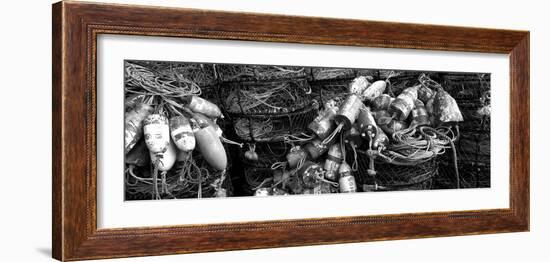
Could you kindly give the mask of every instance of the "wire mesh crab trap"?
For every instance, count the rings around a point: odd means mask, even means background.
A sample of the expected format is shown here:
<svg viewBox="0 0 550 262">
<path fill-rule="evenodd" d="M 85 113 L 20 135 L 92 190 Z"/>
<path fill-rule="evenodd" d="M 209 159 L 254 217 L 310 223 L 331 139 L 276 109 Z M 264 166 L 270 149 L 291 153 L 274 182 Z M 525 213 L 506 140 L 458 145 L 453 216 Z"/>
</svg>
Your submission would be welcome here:
<svg viewBox="0 0 550 262">
<path fill-rule="evenodd" d="M 442 82 L 445 89 L 448 93 L 456 99 L 459 104 L 462 102 L 476 102 L 481 99 L 485 99 L 488 94 L 490 99 L 490 74 L 468 73 L 446 73 L 442 75 Z"/>
<path fill-rule="evenodd" d="M 435 157 L 425 162 L 414 165 L 398 165 L 387 163 L 383 161 L 376 161 L 376 175 L 374 176 L 368 175 L 369 163 L 369 159 L 365 151 L 358 151 L 358 169 L 355 173 L 358 184 L 363 186 L 363 191 L 392 191 L 415 190 L 431 189 L 434 177 L 436 177 L 438 173 L 438 161 Z"/>
<path fill-rule="evenodd" d="M 226 82 L 264 81 L 279 80 L 287 79 L 306 78 L 310 73 L 310 69 L 308 68 L 296 66 L 285 66 L 263 65 L 250 65 L 220 64 L 215 67 L 221 81 Z"/>
<path fill-rule="evenodd" d="M 310 83 L 312 92 L 311 97 L 318 100 L 323 108 L 326 102 L 330 100 L 334 100 L 336 106 L 341 105 L 345 99 L 348 92 L 348 86 L 352 79 L 339 79 L 335 80 L 331 80 L 317 81 Z"/>
<path fill-rule="evenodd" d="M 348 161 L 357 167 L 357 179 L 360 184 L 363 184 L 365 191 L 382 191 L 431 189 L 434 177 L 438 176 L 438 170 L 440 158 L 450 149 L 448 152 L 455 152 L 454 144 L 456 140 L 452 128 L 435 128 L 424 126 L 420 127 L 412 127 L 393 133 L 391 142 L 384 147 L 377 150 L 352 150 L 348 147 L 346 155 L 353 156 L 353 161 Z M 457 169 L 453 169 L 457 177 L 459 175 Z M 451 159 L 456 161 L 456 156 Z"/>
<path fill-rule="evenodd" d="M 223 107 L 230 114 L 284 114 L 293 112 L 307 107 L 310 103 L 308 96 L 310 92 L 310 88 L 306 79 L 298 78 L 297 79 L 283 80 L 261 81 L 224 83 L 220 88 L 220 95 L 224 100 Z"/>
<path fill-rule="evenodd" d="M 350 79 L 355 77 L 355 72 L 353 69 L 347 68 L 313 68 L 311 71 L 311 77 L 312 81 L 334 80 L 345 79 Z"/>
<path fill-rule="evenodd" d="M 210 64 L 169 62 L 149 61 L 136 61 L 126 61 L 125 84 L 130 92 L 134 87 L 140 90 L 146 90 L 153 94 L 158 93 L 159 90 L 150 89 L 153 87 L 162 87 L 161 91 L 175 89 L 187 89 L 196 90 L 199 96 L 201 87 L 214 85 L 217 81 L 215 75 L 214 66 Z"/>
<path fill-rule="evenodd" d="M 318 103 L 310 103 L 310 105 L 301 110 L 286 114 L 274 114 L 270 115 L 262 114 L 257 114 L 253 115 L 247 114 L 231 114 L 234 125 L 235 133 L 241 140 L 252 142 L 278 142 L 283 141 L 290 136 L 296 136 L 306 131 L 306 129 L 309 123 L 314 120 L 317 115 L 318 107 Z"/>
</svg>

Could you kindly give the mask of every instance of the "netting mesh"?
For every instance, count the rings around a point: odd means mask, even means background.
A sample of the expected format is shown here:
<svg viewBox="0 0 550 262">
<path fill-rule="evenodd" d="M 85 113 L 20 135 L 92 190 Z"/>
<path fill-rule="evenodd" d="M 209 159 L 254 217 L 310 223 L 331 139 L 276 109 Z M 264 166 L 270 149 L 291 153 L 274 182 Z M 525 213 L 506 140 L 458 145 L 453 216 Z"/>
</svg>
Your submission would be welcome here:
<svg viewBox="0 0 550 262">
<path fill-rule="evenodd" d="M 223 100 L 224 109 L 231 114 L 277 114 L 293 112 L 304 108 L 310 103 L 308 96 L 310 89 L 309 85 L 306 79 L 293 79 L 289 80 L 279 80 L 256 82 L 243 82 L 225 83 L 220 88 L 220 96 Z"/>
<path fill-rule="evenodd" d="M 313 81 L 325 80 L 329 80 L 348 79 L 355 77 L 355 73 L 354 69 L 346 68 L 313 68 L 311 72 Z"/>
<path fill-rule="evenodd" d="M 397 165 L 376 161 L 374 166 L 377 173 L 373 176 L 368 175 L 367 171 L 369 168 L 369 159 L 365 151 L 358 151 L 358 169 L 356 172 L 356 178 L 359 184 L 373 185 L 377 184 L 380 188 L 377 190 L 403 190 L 426 189 L 430 189 L 432 185 L 432 180 L 438 173 L 438 162 L 437 158 L 433 158 L 430 160 L 416 165 L 408 166 Z"/>
<path fill-rule="evenodd" d="M 244 175 L 246 183 L 243 188 L 247 193 L 252 194 L 256 188 L 263 186 L 271 186 L 273 176 L 275 171 L 270 168 L 265 167 L 244 167 Z"/>
<path fill-rule="evenodd" d="M 166 173 L 166 178 L 165 182 L 161 181 L 161 176 L 159 175 L 158 187 L 163 199 L 178 198 L 197 198 L 200 192 L 202 198 L 217 197 L 216 193 L 222 188 L 225 192 L 227 196 L 231 196 L 233 191 L 233 186 L 231 180 L 231 167 L 229 164 L 226 172 L 215 170 L 204 160 L 200 154 L 197 153 L 193 155 L 193 160 L 196 167 L 192 168 L 190 172 L 183 174 L 181 169 L 189 168 L 188 162 L 177 162 L 174 167 Z M 137 179 L 127 173 L 126 180 L 125 200 L 148 200 L 153 199 L 154 186 L 151 181 L 153 170 L 149 165 L 145 167 L 136 167 L 133 173 L 139 178 L 143 178 L 147 180 Z"/>
<path fill-rule="evenodd" d="M 345 99 L 348 92 L 348 88 L 349 84 L 353 79 L 341 79 L 337 80 L 321 81 L 310 82 L 312 92 L 311 97 L 319 101 L 322 107 L 325 103 L 325 102 L 331 99 L 335 101 L 337 106 L 341 105 Z"/>
<path fill-rule="evenodd" d="M 310 73 L 311 69 L 297 66 L 283 66 L 261 65 L 235 65 L 221 64 L 216 66 L 217 73 L 221 81 L 228 82 L 257 81 L 264 81 L 288 79 L 303 78 L 307 77 Z"/>
<path fill-rule="evenodd" d="M 305 131 L 309 123 L 314 120 L 317 114 L 318 104 L 311 104 L 302 110 L 287 114 L 267 115 L 252 115 L 230 114 L 231 118 L 233 121 L 236 134 L 241 140 L 255 142 L 276 142 L 285 140 L 286 137 L 300 134 Z"/>
<path fill-rule="evenodd" d="M 459 124 L 461 131 L 460 139 L 456 143 L 458 162 L 458 167 L 460 171 L 460 183 L 462 188 L 469 188 L 490 187 L 491 182 L 490 171 L 491 167 L 490 154 L 490 147 L 491 143 L 490 134 L 491 121 L 490 116 L 490 74 L 447 73 L 442 75 L 444 89 L 455 98 L 460 109 L 464 117 L 464 121 Z M 454 184 L 454 172 L 450 160 L 448 156 L 444 156 L 441 160 L 440 169 L 440 175 L 436 181 L 437 187 L 447 188 L 449 184 Z"/>
</svg>

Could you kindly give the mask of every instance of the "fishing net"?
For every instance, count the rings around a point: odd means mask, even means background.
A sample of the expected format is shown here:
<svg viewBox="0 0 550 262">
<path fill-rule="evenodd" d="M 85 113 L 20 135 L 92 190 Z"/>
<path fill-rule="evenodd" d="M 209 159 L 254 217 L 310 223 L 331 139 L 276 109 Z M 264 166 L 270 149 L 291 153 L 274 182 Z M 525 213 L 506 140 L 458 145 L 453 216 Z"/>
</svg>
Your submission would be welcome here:
<svg viewBox="0 0 550 262">
<path fill-rule="evenodd" d="M 358 179 L 361 183 L 371 186 L 370 190 L 396 190 L 427 189 L 432 186 L 432 179 L 438 172 L 439 158 L 450 148 L 449 152 L 454 152 L 455 135 L 451 128 L 441 128 L 421 127 L 417 128 L 413 127 L 394 133 L 390 144 L 383 150 L 378 151 L 370 150 L 350 150 L 346 153 L 348 161 L 357 169 Z M 455 176 L 457 175 L 458 169 L 453 169 Z M 374 177 L 368 174 L 373 171 L 375 171 Z M 374 165 L 369 165 L 372 158 L 374 161 Z M 451 159 L 456 161 L 456 155 Z M 353 156 L 351 162 L 349 156 Z"/>
<path fill-rule="evenodd" d="M 201 95 L 201 86 L 209 84 L 213 84 L 214 78 L 213 71 L 209 72 L 208 68 L 212 68 L 212 65 L 163 62 L 135 61 L 125 61 L 125 92 L 133 94 L 140 94 L 155 95 L 163 97 L 180 97 L 190 95 Z"/>
<path fill-rule="evenodd" d="M 312 68 L 311 73 L 311 77 L 313 81 L 328 80 L 347 79 L 356 77 L 355 76 L 355 72 L 353 69 L 345 68 Z"/>
<path fill-rule="evenodd" d="M 256 167 L 250 166 L 244 168 L 244 175 L 246 183 L 243 188 L 244 191 L 251 195 L 253 194 L 254 190 L 260 187 L 270 187 L 273 183 L 273 178 L 276 171 L 268 167 Z"/>
<path fill-rule="evenodd" d="M 490 187 L 490 170 L 491 166 L 490 145 L 490 132 L 485 132 L 481 131 L 476 133 L 468 132 L 463 132 L 456 144 L 458 160 L 458 165 L 461 175 L 461 187 L 466 188 Z M 446 184 L 453 183 L 454 173 L 451 160 L 449 156 L 445 155 L 441 158 L 440 165 L 440 178 L 438 178 L 438 183 L 445 185 Z"/>
<path fill-rule="evenodd" d="M 310 69 L 296 66 L 282 66 L 260 65 L 234 65 L 222 64 L 216 66 L 217 73 L 221 81 L 228 82 L 257 81 L 264 81 L 277 80 L 301 78 L 308 77 Z"/>
<path fill-rule="evenodd" d="M 363 189 L 367 191 L 373 190 L 380 191 L 419 190 L 424 189 L 430 189 L 432 185 L 433 179 L 438 173 L 438 162 L 435 157 L 425 162 L 415 165 L 406 166 L 390 164 L 383 161 L 376 161 L 375 167 L 377 172 L 375 176 L 371 176 L 366 173 L 369 167 L 369 159 L 365 151 L 358 151 L 358 170 L 354 174 L 357 180 L 358 185 L 377 185 L 377 188 Z"/>
<path fill-rule="evenodd" d="M 200 154 L 195 153 L 192 157 L 184 161 L 179 161 L 175 165 L 164 177 L 158 175 L 158 189 L 162 199 L 204 198 L 216 197 L 222 192 L 227 196 L 231 196 L 233 189 L 230 176 L 230 166 L 228 166 L 227 171 L 219 171 L 210 167 Z M 125 194 L 126 200 L 148 200 L 153 199 L 154 187 L 152 180 L 153 169 L 150 166 L 137 168 L 130 172 L 128 169 L 125 180 L 126 186 Z"/>
<path fill-rule="evenodd" d="M 348 93 L 348 87 L 350 83 L 353 79 L 345 79 L 322 81 L 315 81 L 310 83 L 312 92 L 311 97 L 318 100 L 323 107 L 326 102 L 331 99 L 335 101 L 337 106 L 341 105 L 345 99 Z"/>
<path fill-rule="evenodd" d="M 232 114 L 281 114 L 290 113 L 305 108 L 310 102 L 308 95 L 311 91 L 307 80 L 303 79 L 292 79 L 290 80 L 279 80 L 256 82 L 249 82 L 227 83 L 220 88 L 220 95 L 224 100 L 223 104 L 226 111 Z"/>
<path fill-rule="evenodd" d="M 252 142 L 278 142 L 283 141 L 290 136 L 298 136 L 306 131 L 307 126 L 314 120 L 317 115 L 318 109 L 318 104 L 314 103 L 310 103 L 310 105 L 300 110 L 285 114 L 259 114 L 255 115 L 235 114 L 230 114 L 234 127 L 236 135 L 242 140 Z"/>
<path fill-rule="evenodd" d="M 377 78 L 381 78 L 379 76 L 379 70 L 375 69 L 355 69 L 355 75 L 356 77 L 361 76 L 369 77 L 373 79 Z"/>
<path fill-rule="evenodd" d="M 445 89 L 450 95 L 456 99 L 459 104 L 461 102 L 466 103 L 474 103 L 483 100 L 487 99 L 488 94 L 490 99 L 490 74 L 466 73 L 446 73 L 442 75 L 442 82 Z"/>
<path fill-rule="evenodd" d="M 443 88 L 456 99 L 458 105 L 464 117 L 464 121 L 459 124 L 461 132 L 460 137 L 456 144 L 458 160 L 458 166 L 461 174 L 460 179 L 461 186 L 465 188 L 490 187 L 490 143 L 491 112 L 490 101 L 490 74 L 462 73 L 446 73 L 441 76 L 443 80 Z M 436 181 L 439 187 L 443 187 L 454 182 L 453 168 L 448 155 L 441 158 L 440 167 L 440 175 Z"/>
</svg>

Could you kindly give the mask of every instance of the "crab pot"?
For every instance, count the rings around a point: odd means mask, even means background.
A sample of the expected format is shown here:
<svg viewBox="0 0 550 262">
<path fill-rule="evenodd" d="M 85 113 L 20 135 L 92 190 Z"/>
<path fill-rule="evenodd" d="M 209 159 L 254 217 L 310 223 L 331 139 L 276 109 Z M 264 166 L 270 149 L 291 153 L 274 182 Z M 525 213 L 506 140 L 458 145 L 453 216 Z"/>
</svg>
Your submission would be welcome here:
<svg viewBox="0 0 550 262">
<path fill-rule="evenodd" d="M 305 78 L 310 76 L 310 69 L 308 68 L 296 66 L 283 66 L 261 65 L 224 64 L 221 64 L 216 66 L 216 67 L 220 80 L 224 82 L 241 82 L 264 81 L 281 80 L 288 79 Z"/>
<path fill-rule="evenodd" d="M 311 105 L 311 100 L 308 94 L 311 90 L 309 84 L 306 79 L 275 79 L 277 80 L 263 81 L 231 82 L 222 84 L 219 90 L 220 96 L 223 101 L 222 105 L 228 114 L 245 115 L 270 115 L 285 114 L 303 110 Z"/>
<path fill-rule="evenodd" d="M 235 132 L 240 140 L 248 142 L 283 142 L 288 135 L 299 135 L 307 130 L 308 125 L 314 120 L 317 114 L 317 104 L 311 103 L 308 107 L 291 113 L 283 114 L 255 114 L 251 115 L 243 114 L 230 114 Z"/>
<path fill-rule="evenodd" d="M 310 82 L 311 90 L 312 91 L 311 96 L 314 99 L 318 100 L 323 107 L 326 102 L 331 100 L 335 101 L 335 106 L 340 106 L 343 102 L 348 94 L 348 85 L 352 79 L 341 79 L 316 81 Z"/>
<path fill-rule="evenodd" d="M 367 153 L 364 151 L 357 151 L 358 155 L 358 170 L 354 173 L 360 188 L 364 188 L 363 185 L 368 185 L 370 189 L 375 184 L 380 187 L 376 190 L 383 191 L 423 190 L 429 189 L 432 187 L 434 178 L 438 175 L 439 162 L 437 158 L 433 158 L 423 163 L 412 165 L 396 165 L 377 160 L 375 160 L 375 169 L 377 173 L 375 176 L 371 176 L 366 173 L 369 168 L 369 159 Z"/>
</svg>

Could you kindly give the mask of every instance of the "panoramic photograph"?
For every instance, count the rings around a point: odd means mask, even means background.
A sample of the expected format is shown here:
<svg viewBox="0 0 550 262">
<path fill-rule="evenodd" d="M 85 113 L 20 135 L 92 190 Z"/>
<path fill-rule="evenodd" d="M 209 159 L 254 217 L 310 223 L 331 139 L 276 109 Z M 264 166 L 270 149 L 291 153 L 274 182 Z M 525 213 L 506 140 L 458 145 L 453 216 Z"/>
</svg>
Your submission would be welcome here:
<svg viewBox="0 0 550 262">
<path fill-rule="evenodd" d="M 378 69 L 310 67 L 275 65 L 222 64 L 162 61 L 125 60 L 124 65 L 125 116 L 124 120 L 125 170 L 125 201 L 230 197 L 253 197 L 393 191 L 487 188 L 491 186 L 490 159 L 491 75 L 483 72 L 449 72 Z"/>
</svg>

